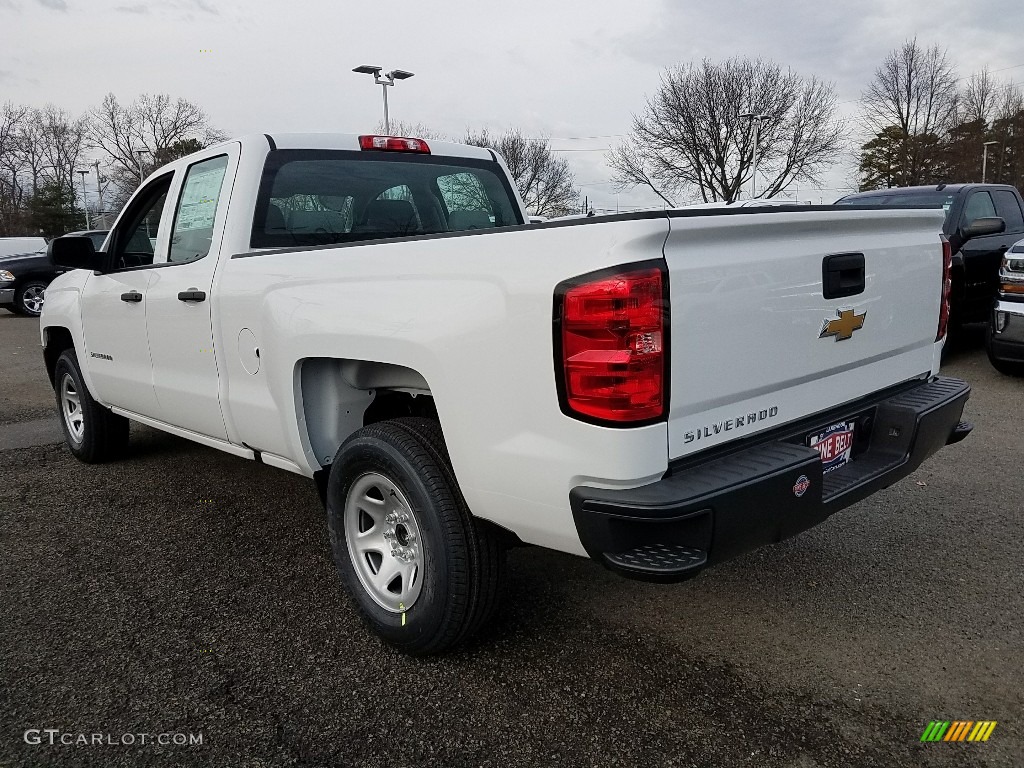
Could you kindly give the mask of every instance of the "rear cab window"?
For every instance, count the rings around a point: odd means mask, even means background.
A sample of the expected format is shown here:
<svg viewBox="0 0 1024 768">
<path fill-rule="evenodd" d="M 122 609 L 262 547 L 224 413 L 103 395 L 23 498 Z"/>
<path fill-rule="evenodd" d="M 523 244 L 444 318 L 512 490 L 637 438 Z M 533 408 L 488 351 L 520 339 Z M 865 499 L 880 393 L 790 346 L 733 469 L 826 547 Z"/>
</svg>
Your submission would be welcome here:
<svg viewBox="0 0 1024 768">
<path fill-rule="evenodd" d="M 993 190 L 991 194 L 995 205 L 996 215 L 1004 219 L 1006 227 L 1004 231 L 1005 234 L 1018 234 L 1024 232 L 1024 217 L 1017 197 L 1011 190 Z"/>
<path fill-rule="evenodd" d="M 341 150 L 282 150 L 271 151 L 266 161 L 254 215 L 250 246 L 254 248 L 286 248 L 298 246 L 322 245 L 504 227 L 524 224 L 514 193 L 500 166 L 493 161 L 451 157 L 376 153 Z"/>
</svg>

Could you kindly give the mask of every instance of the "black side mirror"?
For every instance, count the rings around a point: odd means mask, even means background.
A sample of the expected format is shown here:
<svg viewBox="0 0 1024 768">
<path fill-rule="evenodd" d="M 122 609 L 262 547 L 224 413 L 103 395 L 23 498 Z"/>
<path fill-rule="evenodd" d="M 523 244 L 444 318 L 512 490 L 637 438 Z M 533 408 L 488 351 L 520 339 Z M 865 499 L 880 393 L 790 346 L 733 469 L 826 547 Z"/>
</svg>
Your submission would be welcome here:
<svg viewBox="0 0 1024 768">
<path fill-rule="evenodd" d="M 104 268 L 104 258 L 105 254 L 96 252 L 91 238 L 84 236 L 62 236 L 51 241 L 47 248 L 47 255 L 50 262 L 55 266 L 63 267 L 71 269 L 88 269 L 95 270 Z"/>
<path fill-rule="evenodd" d="M 961 237 L 962 241 L 977 237 L 1002 233 L 1005 229 L 1005 222 L 1003 218 L 999 217 L 982 217 L 973 220 L 971 223 L 961 229 Z"/>
</svg>

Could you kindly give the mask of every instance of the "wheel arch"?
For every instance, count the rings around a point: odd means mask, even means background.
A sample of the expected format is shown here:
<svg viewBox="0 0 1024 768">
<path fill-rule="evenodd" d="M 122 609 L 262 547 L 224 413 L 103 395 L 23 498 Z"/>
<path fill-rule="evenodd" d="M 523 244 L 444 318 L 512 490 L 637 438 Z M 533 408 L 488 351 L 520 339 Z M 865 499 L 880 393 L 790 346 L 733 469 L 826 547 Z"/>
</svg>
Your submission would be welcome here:
<svg viewBox="0 0 1024 768">
<path fill-rule="evenodd" d="M 74 340 L 71 332 L 68 328 L 61 326 L 49 326 L 42 330 L 44 340 L 43 353 L 45 366 L 51 385 L 55 385 L 55 367 L 60 356 L 64 351 L 75 348 Z"/>
<path fill-rule="evenodd" d="M 297 414 L 303 441 L 322 469 L 328 468 L 341 445 L 353 432 L 366 425 L 402 416 L 421 416 L 438 420 L 430 385 L 417 370 L 393 363 L 343 358 L 316 357 L 299 360 L 296 369 Z"/>
</svg>

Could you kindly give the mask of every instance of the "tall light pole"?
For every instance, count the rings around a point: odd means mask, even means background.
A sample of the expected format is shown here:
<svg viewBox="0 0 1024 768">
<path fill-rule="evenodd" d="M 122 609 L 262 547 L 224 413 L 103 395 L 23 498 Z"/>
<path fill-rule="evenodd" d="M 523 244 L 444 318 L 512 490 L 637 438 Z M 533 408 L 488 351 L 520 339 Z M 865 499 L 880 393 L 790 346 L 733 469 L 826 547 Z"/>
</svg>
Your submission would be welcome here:
<svg viewBox="0 0 1024 768">
<path fill-rule="evenodd" d="M 75 170 L 80 175 L 83 195 L 83 208 L 85 213 L 86 227 L 87 230 L 91 229 L 91 224 L 89 216 L 87 201 L 85 178 L 88 173 L 88 170 Z"/>
<path fill-rule="evenodd" d="M 381 75 L 382 67 L 367 65 L 362 65 L 353 69 L 352 72 L 373 75 L 375 84 L 382 85 L 383 97 L 384 129 L 386 134 L 390 134 L 390 129 L 387 88 L 395 85 L 396 80 L 403 80 L 412 77 L 414 73 L 402 70 L 396 69 Z"/>
<path fill-rule="evenodd" d="M 135 152 L 137 159 L 139 174 L 140 178 L 139 183 L 140 187 L 144 179 L 144 173 L 142 157 L 143 154 L 153 154 L 149 149 L 137 149 Z"/>
<path fill-rule="evenodd" d="M 104 229 L 106 228 L 105 214 L 103 199 L 103 188 L 100 173 L 100 161 L 96 160 L 93 164 L 95 169 L 98 197 L 100 223 L 100 227 Z"/>
<path fill-rule="evenodd" d="M 761 121 L 767 119 L 769 115 L 758 114 L 751 112 L 739 114 L 739 118 L 745 118 L 750 119 L 753 123 L 753 155 L 752 170 L 751 193 L 751 199 L 756 199 L 756 176 L 759 159 L 758 151 L 759 129 Z"/>
<path fill-rule="evenodd" d="M 981 183 L 986 183 L 987 165 L 987 152 L 988 146 L 993 145 L 1000 143 L 1000 142 L 992 140 L 994 141 L 987 141 L 983 143 L 983 161 L 982 178 Z"/>
</svg>

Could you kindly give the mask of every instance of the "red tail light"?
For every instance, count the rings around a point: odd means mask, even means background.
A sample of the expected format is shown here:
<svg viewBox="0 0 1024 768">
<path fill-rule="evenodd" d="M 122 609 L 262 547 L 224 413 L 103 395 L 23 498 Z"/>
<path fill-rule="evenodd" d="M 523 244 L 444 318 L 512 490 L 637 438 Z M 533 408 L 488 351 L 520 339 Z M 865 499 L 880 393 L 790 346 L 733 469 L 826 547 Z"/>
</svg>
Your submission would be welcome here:
<svg viewBox="0 0 1024 768">
<path fill-rule="evenodd" d="M 367 135 L 359 136 L 359 143 L 362 150 L 394 151 L 430 154 L 430 149 L 425 140 L 414 138 Z"/>
<path fill-rule="evenodd" d="M 946 337 L 950 313 L 950 301 L 952 286 L 951 278 L 952 260 L 952 249 L 949 241 L 944 235 L 940 235 L 942 247 L 943 261 L 943 270 L 939 321 L 935 339 L 936 343 Z"/>
<path fill-rule="evenodd" d="M 662 266 L 647 264 L 584 276 L 560 285 L 555 293 L 556 363 L 562 411 L 570 415 L 590 422 L 631 425 L 664 419 L 667 413 L 667 277 Z"/>
</svg>

